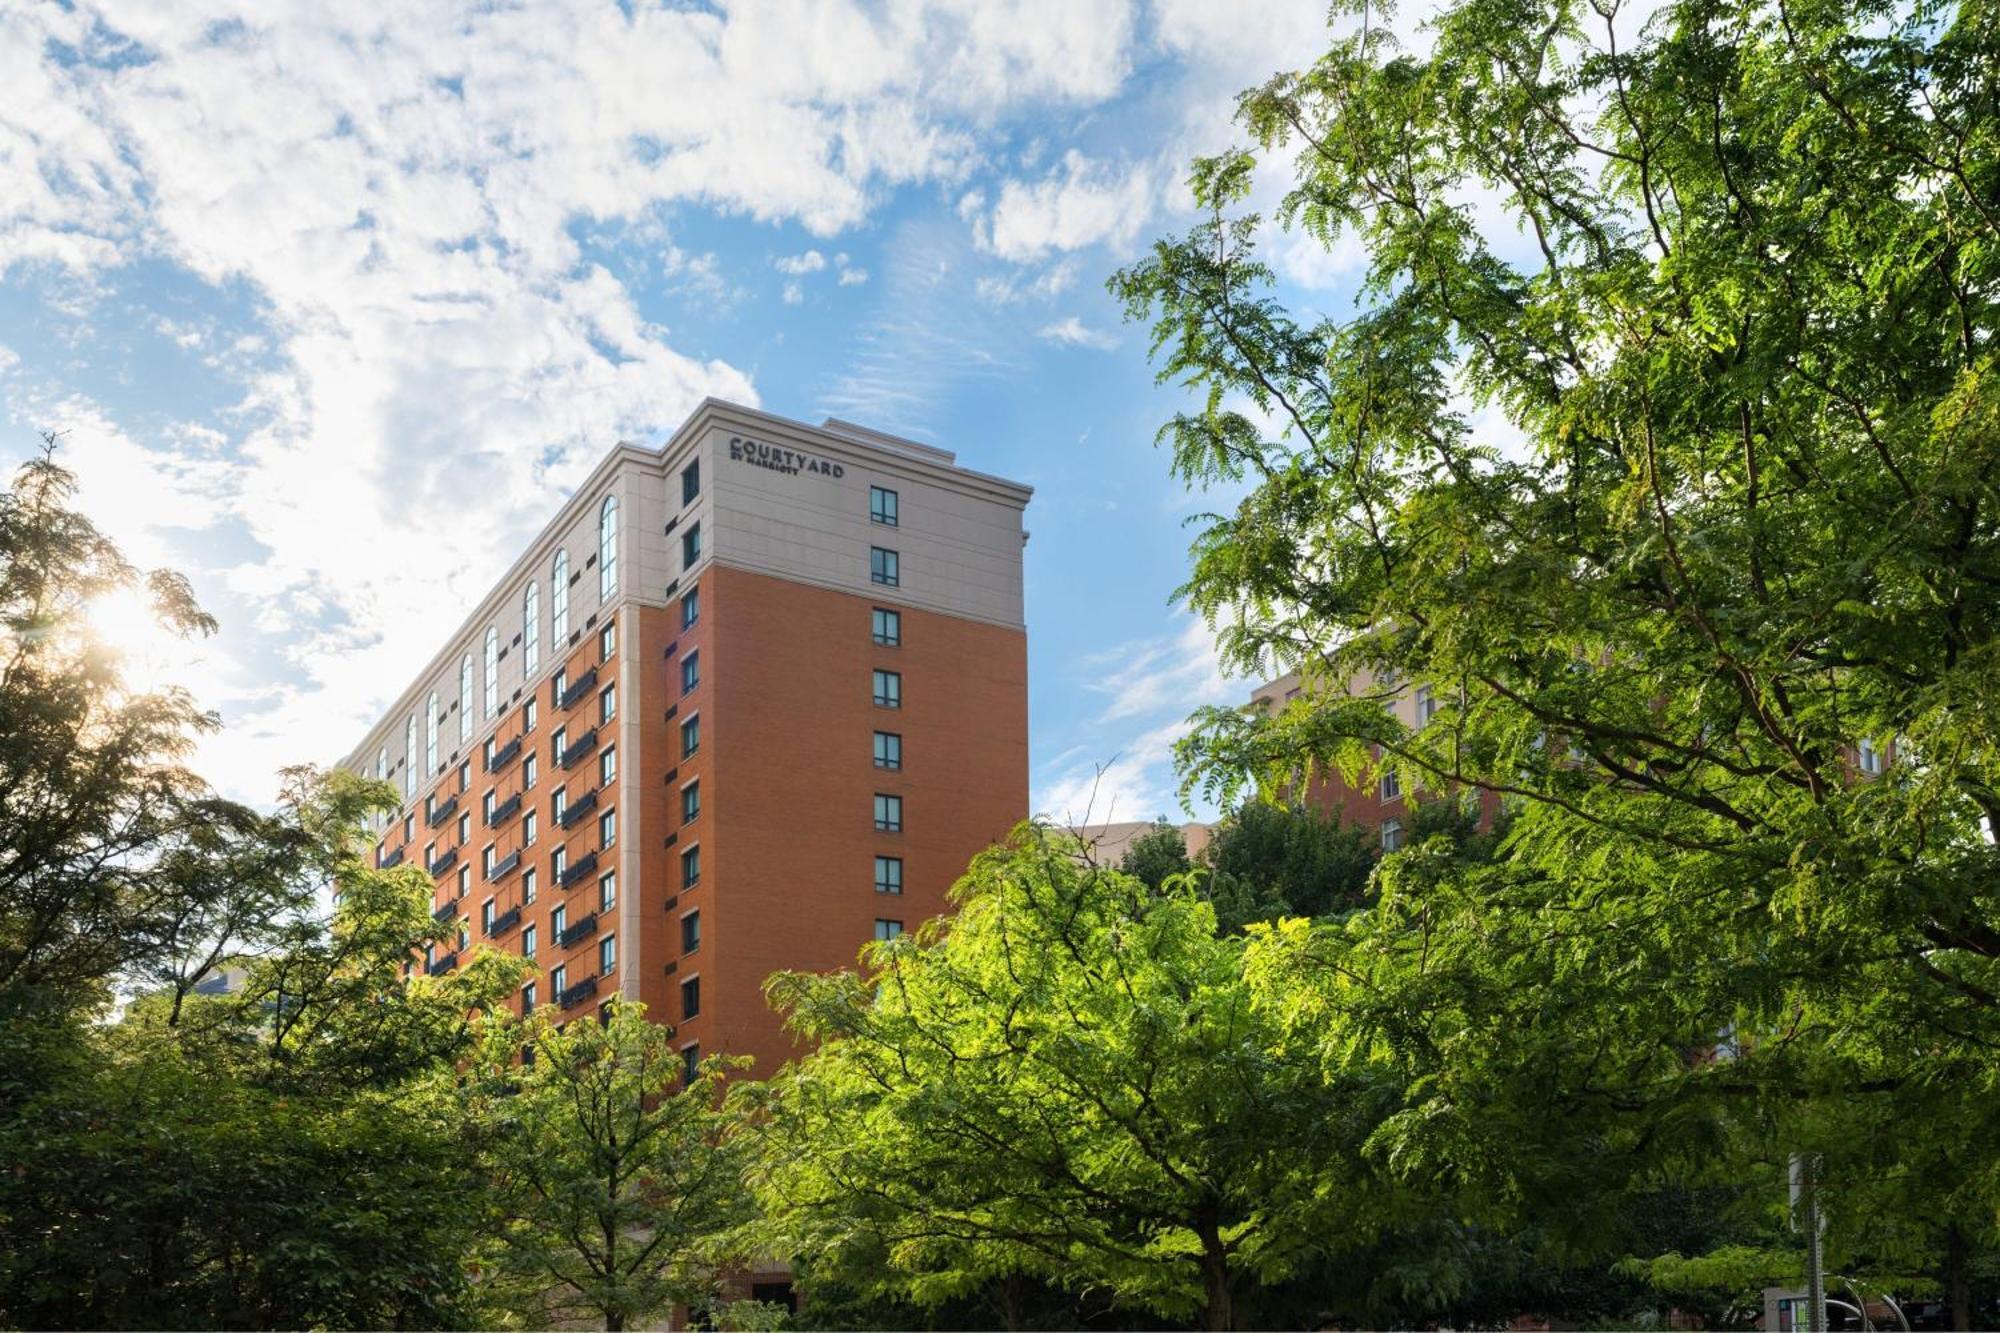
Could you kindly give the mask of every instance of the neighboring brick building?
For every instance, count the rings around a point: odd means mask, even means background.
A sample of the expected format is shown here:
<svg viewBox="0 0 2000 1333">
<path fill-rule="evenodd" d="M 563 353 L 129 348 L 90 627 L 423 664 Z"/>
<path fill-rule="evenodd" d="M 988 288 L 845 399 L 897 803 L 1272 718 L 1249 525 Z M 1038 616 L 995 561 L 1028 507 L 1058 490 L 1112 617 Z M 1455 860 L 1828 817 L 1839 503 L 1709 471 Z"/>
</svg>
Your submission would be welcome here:
<svg viewBox="0 0 2000 1333">
<path fill-rule="evenodd" d="M 436 877 L 438 916 L 462 918 L 466 942 L 531 953 L 543 968 L 521 1000 L 588 1014 L 614 994 L 643 1001 L 688 1055 L 747 1054 L 767 1073 L 795 1051 L 760 992 L 772 971 L 850 967 L 863 944 L 946 911 L 946 891 L 975 854 L 1028 814 L 1026 649 L 1022 602 L 1022 515 L 1030 488 L 955 466 L 953 454 L 832 420 L 817 428 L 710 399 L 660 450 L 621 444 L 611 452 L 344 764 L 396 783 L 407 804 L 384 828 L 378 854 L 386 865 L 421 856 Z M 454 953 L 428 960 L 440 972 L 457 962 Z"/>
</svg>

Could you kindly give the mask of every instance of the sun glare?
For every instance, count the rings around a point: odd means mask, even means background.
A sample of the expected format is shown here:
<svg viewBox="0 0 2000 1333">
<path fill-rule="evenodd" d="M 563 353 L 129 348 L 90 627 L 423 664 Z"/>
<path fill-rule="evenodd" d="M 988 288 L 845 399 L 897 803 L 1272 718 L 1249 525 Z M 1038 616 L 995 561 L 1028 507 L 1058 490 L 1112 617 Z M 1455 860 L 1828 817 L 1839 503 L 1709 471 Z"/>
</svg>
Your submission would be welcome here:
<svg viewBox="0 0 2000 1333">
<path fill-rule="evenodd" d="M 143 589 L 125 588 L 100 596 L 89 603 L 85 614 L 93 633 L 101 643 L 119 654 L 121 674 L 128 690 L 144 693 L 172 685 L 194 688 L 206 658 L 200 637 L 183 638 L 161 623 Z"/>
</svg>

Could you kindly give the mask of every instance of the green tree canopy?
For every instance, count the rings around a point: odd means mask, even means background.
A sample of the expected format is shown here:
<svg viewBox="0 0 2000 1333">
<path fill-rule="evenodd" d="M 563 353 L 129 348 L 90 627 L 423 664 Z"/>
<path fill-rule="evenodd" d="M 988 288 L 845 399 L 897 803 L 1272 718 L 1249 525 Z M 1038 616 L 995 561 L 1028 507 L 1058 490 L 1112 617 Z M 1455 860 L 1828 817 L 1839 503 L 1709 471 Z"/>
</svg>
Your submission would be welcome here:
<svg viewBox="0 0 2000 1333">
<path fill-rule="evenodd" d="M 768 1129 L 761 1192 L 786 1249 L 809 1252 L 854 1284 L 932 1305 L 1012 1274 L 1111 1297 L 1163 1318 L 1199 1317 L 1208 1328 L 1231 1327 L 1233 1298 L 1246 1284 L 1283 1275 L 1322 1238 L 1310 1220 L 1361 1216 L 1355 1189 L 1330 1168 L 1336 1143 L 1352 1149 L 1368 1116 L 1368 1088 L 1325 1089 L 1311 1060 L 1291 1057 L 1241 977 L 1242 940 L 1217 937 L 1213 911 L 1186 876 L 1156 887 L 1088 862 L 1076 841 L 1027 824 L 1005 845 L 982 854 L 954 890 L 956 916 L 870 950 L 866 974 L 780 975 L 770 994 L 817 1049 L 756 1094 Z"/>
<path fill-rule="evenodd" d="M 1258 983 L 1324 1044 L 1330 1071 L 1387 1061 L 1411 1104 L 1381 1131 L 1398 1160 L 1506 1211 L 1528 1200 L 1600 1200 L 1727 1139 L 1771 1164 L 1793 1146 L 1824 1152 L 1833 1199 L 1900 1166 L 1951 1161 L 1951 1189 L 1912 1189 L 1895 1216 L 1938 1254 L 1952 1232 L 1990 1234 L 1996 1208 L 2000 1015 L 1999 695 L 2000 393 L 1993 336 L 2000 289 L 2000 23 L 1992 6 L 1681 0 L 1644 20 L 1571 0 L 1452 0 L 1406 53 L 1368 6 L 1318 61 L 1245 95 L 1239 113 L 1251 147 L 1197 163 L 1192 184 L 1207 219 L 1113 279 L 1132 317 L 1151 321 L 1162 374 L 1196 396 L 1160 435 L 1190 483 L 1249 482 L 1248 495 L 1200 532 L 1185 598 L 1220 627 L 1226 658 L 1244 670 L 1296 665 L 1307 688 L 1276 716 L 1211 709 L 1185 748 L 1189 783 L 1216 795 L 1285 790 L 1328 768 L 1363 781 L 1387 763 L 1436 787 L 1468 783 L 1524 801 L 1501 863 L 1473 868 L 1414 856 L 1385 887 L 1383 910 L 1347 927 L 1289 927 L 1258 942 Z M 1365 304 L 1351 319 L 1296 318 L 1273 299 L 1244 202 L 1260 160 L 1296 168 L 1279 220 L 1330 246 L 1352 237 L 1366 251 Z M 1364 669 L 1437 704 L 1419 729 L 1344 687 Z M 1901 1146 L 1855 1138 L 1857 1101 Z"/>
</svg>

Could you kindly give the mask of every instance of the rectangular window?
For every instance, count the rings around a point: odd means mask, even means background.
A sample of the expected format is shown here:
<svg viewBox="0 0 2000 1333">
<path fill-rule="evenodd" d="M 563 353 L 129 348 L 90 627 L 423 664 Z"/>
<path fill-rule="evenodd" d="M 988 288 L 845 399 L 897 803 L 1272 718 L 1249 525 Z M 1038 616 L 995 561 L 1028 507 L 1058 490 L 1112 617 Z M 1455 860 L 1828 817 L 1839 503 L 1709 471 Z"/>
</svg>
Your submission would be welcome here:
<svg viewBox="0 0 2000 1333">
<path fill-rule="evenodd" d="M 607 724 L 614 720 L 617 714 L 616 689 L 616 681 L 599 692 L 599 725 Z"/>
<path fill-rule="evenodd" d="M 538 701 L 531 695 L 523 704 L 523 731 L 533 731 L 537 725 L 538 711 Z"/>
<path fill-rule="evenodd" d="M 462 793 L 469 789 L 470 763 L 468 759 L 460 764 L 458 772 L 458 790 Z"/>
<path fill-rule="evenodd" d="M 683 981 L 680 986 L 681 998 L 681 1015 L 684 1020 L 698 1016 L 700 1009 L 700 977 L 692 977 Z"/>
<path fill-rule="evenodd" d="M 470 885 L 471 869 L 470 865 L 461 865 L 458 872 L 458 881 L 456 897 L 462 899 L 468 896 Z"/>
<path fill-rule="evenodd" d="M 488 737 L 483 744 L 482 763 L 490 769 L 495 751 L 497 738 Z"/>
<path fill-rule="evenodd" d="M 885 548 L 871 547 L 870 560 L 871 579 L 874 583 L 887 586 L 900 586 L 899 564 L 899 552 Z"/>
<path fill-rule="evenodd" d="M 684 953 L 691 953 L 699 948 L 701 936 L 700 929 L 700 914 L 698 910 L 686 913 L 681 919 L 681 946 Z"/>
<path fill-rule="evenodd" d="M 700 882 L 701 872 L 700 850 L 698 846 L 685 849 L 681 855 L 681 885 L 683 889 L 692 888 Z"/>
<path fill-rule="evenodd" d="M 563 993 L 567 988 L 567 972 L 566 965 L 558 965 L 550 971 L 551 990 L 553 998 L 560 1004 Z"/>
<path fill-rule="evenodd" d="M 872 637 L 875 644 L 881 646 L 899 646 L 901 642 L 900 625 L 900 612 L 892 609 L 882 608 L 872 608 Z"/>
<path fill-rule="evenodd" d="M 1380 827 L 1380 842 L 1384 853 L 1397 851 L 1403 844 L 1403 829 L 1400 821 L 1392 819 L 1383 821 Z"/>
<path fill-rule="evenodd" d="M 873 673 L 873 701 L 876 706 L 887 708 L 900 708 L 901 702 L 900 673 L 876 669 Z"/>
<path fill-rule="evenodd" d="M 423 860 L 427 869 L 436 862 L 435 850 L 436 846 L 435 841 L 430 841 L 425 844 Z"/>
<path fill-rule="evenodd" d="M 600 911 L 608 912 L 616 908 L 617 901 L 617 885 L 615 872 L 610 872 L 600 877 L 599 883 L 600 893 Z"/>
<path fill-rule="evenodd" d="M 698 623 L 700 611 L 698 589 L 692 589 L 681 597 L 681 625 L 683 629 L 691 628 Z"/>
<path fill-rule="evenodd" d="M 701 1058 L 699 1044 L 691 1043 L 682 1049 L 683 1075 L 685 1084 L 693 1084 L 700 1076 Z"/>
<path fill-rule="evenodd" d="M 561 938 L 568 928 L 567 905 L 558 905 L 554 910 L 551 917 L 551 932 L 559 946 L 562 942 Z"/>
<path fill-rule="evenodd" d="M 879 893 L 901 895 L 903 885 L 903 862 L 901 857 L 875 856 L 874 889 Z"/>
<path fill-rule="evenodd" d="M 617 964 L 616 935 L 606 935 L 600 940 L 599 951 L 599 976 L 610 976 L 615 972 Z"/>
<path fill-rule="evenodd" d="M 876 831 L 897 832 L 901 831 L 903 823 L 902 797 L 878 793 L 874 797 L 874 823 Z"/>
<path fill-rule="evenodd" d="M 491 934 L 493 923 L 496 915 L 494 899 L 489 898 L 482 904 L 481 915 L 482 933 Z"/>
<path fill-rule="evenodd" d="M 702 548 L 700 523 L 696 522 L 687 529 L 682 538 L 683 569 L 691 568 L 699 560 Z"/>
<path fill-rule="evenodd" d="M 608 786 L 615 780 L 617 773 L 616 748 L 612 747 L 601 751 L 599 759 L 599 786 Z"/>
<path fill-rule="evenodd" d="M 521 950 L 524 957 L 530 959 L 536 958 L 537 944 L 537 926 L 529 925 L 523 928 L 521 939 Z"/>
<path fill-rule="evenodd" d="M 406 843 L 413 838 L 414 822 L 414 814 L 405 816 L 403 827 L 403 838 Z"/>
<path fill-rule="evenodd" d="M 562 888 L 561 880 L 568 867 L 567 847 L 559 846 L 552 851 L 551 864 L 552 877 L 558 889 Z"/>
<path fill-rule="evenodd" d="M 616 841 L 616 811 L 606 811 L 599 819 L 600 848 L 608 848 L 614 845 Z"/>
<path fill-rule="evenodd" d="M 681 747 L 681 755 L 683 759 L 691 758 L 698 752 L 700 745 L 700 721 L 698 715 L 689 717 L 682 722 L 680 727 Z"/>
<path fill-rule="evenodd" d="M 874 923 L 874 938 L 878 941 L 889 941 L 900 937 L 903 933 L 903 924 L 900 920 L 877 918 Z"/>
<path fill-rule="evenodd" d="M 560 706 L 560 701 L 568 687 L 567 666 L 558 669 L 551 681 L 551 690 L 552 706 Z"/>
<path fill-rule="evenodd" d="M 524 870 L 522 876 L 522 895 L 524 905 L 532 904 L 536 901 L 537 891 L 537 871 L 531 867 Z"/>
<path fill-rule="evenodd" d="M 1881 753 L 1871 739 L 1863 738 L 1858 745 L 1858 758 L 1861 771 L 1870 775 L 1879 775 L 1882 771 L 1883 766 Z"/>
<path fill-rule="evenodd" d="M 482 818 L 487 824 L 491 825 L 496 804 L 496 792 L 489 790 L 484 794 L 482 802 Z"/>
<path fill-rule="evenodd" d="M 566 787 L 559 786 L 551 793 L 551 802 L 552 820 L 560 827 L 567 808 Z"/>
<path fill-rule="evenodd" d="M 870 518 L 873 523 L 894 527 L 899 523 L 898 493 L 893 490 L 871 486 L 870 491 Z"/>
<path fill-rule="evenodd" d="M 523 817 L 523 846 L 532 846 L 536 842 L 538 833 L 538 813 L 530 809 Z"/>
<path fill-rule="evenodd" d="M 524 787 L 531 788 L 535 785 L 538 775 L 538 755 L 531 752 L 523 761 L 523 773 Z"/>
<path fill-rule="evenodd" d="M 470 812 L 465 812 L 460 815 L 458 822 L 458 845 L 463 846 L 469 841 L 470 827 Z"/>
<path fill-rule="evenodd" d="M 681 659 L 681 684 L 683 696 L 692 691 L 699 685 L 699 667 L 698 652 L 691 651 Z"/>
<path fill-rule="evenodd" d="M 524 1015 L 530 1012 L 537 1006 L 537 988 L 535 983 L 530 982 L 523 985 L 521 992 L 522 1010 Z"/>
<path fill-rule="evenodd" d="M 1417 726 L 1421 727 L 1428 723 L 1437 711 L 1437 703 L 1429 685 L 1418 686 L 1414 695 Z"/>
<path fill-rule="evenodd" d="M 902 738 L 900 734 L 877 731 L 873 737 L 873 755 L 874 765 L 878 768 L 892 770 L 900 770 L 902 766 Z"/>
<path fill-rule="evenodd" d="M 607 663 L 613 660 L 617 647 L 617 627 L 615 620 L 603 626 L 599 633 L 599 641 L 600 663 Z"/>
<path fill-rule="evenodd" d="M 691 503 L 698 497 L 700 490 L 699 463 L 698 458 L 681 471 L 682 497 L 683 505 Z"/>
<path fill-rule="evenodd" d="M 683 823 L 691 823 L 698 817 L 700 810 L 700 797 L 699 782 L 693 782 L 682 789 L 682 815 Z"/>
<path fill-rule="evenodd" d="M 482 876 L 491 879 L 493 867 L 496 861 L 495 848 L 494 844 L 489 844 L 482 850 Z"/>
<path fill-rule="evenodd" d="M 1401 796 L 1400 776 L 1397 771 L 1391 769 L 1381 772 L 1378 784 L 1378 797 L 1385 801 L 1397 799 Z"/>
</svg>

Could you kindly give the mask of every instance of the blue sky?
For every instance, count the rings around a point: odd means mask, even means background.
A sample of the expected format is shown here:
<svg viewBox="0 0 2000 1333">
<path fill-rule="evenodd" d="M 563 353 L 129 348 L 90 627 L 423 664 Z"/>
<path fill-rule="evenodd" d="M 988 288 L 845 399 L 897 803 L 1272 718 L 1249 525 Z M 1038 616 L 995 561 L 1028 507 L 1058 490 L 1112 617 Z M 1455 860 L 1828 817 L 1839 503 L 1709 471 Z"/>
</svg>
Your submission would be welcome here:
<svg viewBox="0 0 2000 1333">
<path fill-rule="evenodd" d="M 237 0 L 83 0 L 0 11 L 0 462 L 13 462 L 54 427 L 84 484 L 83 503 L 142 562 L 184 569 L 225 629 L 185 671 L 227 726 L 204 746 L 200 765 L 230 795 L 267 800 L 279 765 L 338 758 L 615 439 L 661 439 L 708 393 L 812 421 L 834 414 L 955 449 L 966 465 L 1033 484 L 1027 564 L 1034 805 L 1062 817 L 1139 818 L 1172 808 L 1171 742 L 1196 704 L 1246 697 L 1250 683 L 1221 678 L 1206 631 L 1168 601 L 1186 566 L 1185 516 L 1203 506 L 1170 479 L 1152 434 L 1182 397 L 1153 383 L 1143 329 L 1121 325 L 1103 280 L 1155 237 L 1190 225 L 1181 184 L 1189 157 L 1233 142 L 1232 95 L 1322 49 L 1325 11 L 1317 0 L 897 0 L 658 6 L 639 0 L 539 0 L 534 5 L 337 5 Z M 1293 303 L 1337 312 L 1351 309 L 1357 257 L 1274 233 L 1269 247 Z"/>
</svg>

